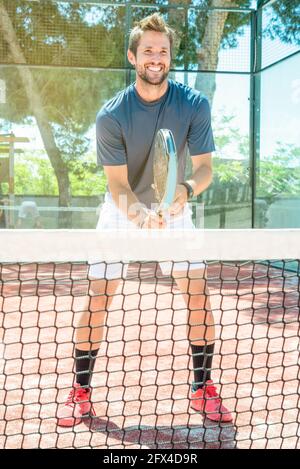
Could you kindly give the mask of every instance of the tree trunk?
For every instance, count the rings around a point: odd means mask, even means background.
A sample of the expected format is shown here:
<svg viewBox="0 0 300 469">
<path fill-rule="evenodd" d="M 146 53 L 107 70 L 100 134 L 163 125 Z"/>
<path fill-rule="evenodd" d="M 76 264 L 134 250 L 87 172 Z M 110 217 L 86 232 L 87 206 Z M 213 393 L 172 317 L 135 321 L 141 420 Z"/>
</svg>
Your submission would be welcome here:
<svg viewBox="0 0 300 469">
<path fill-rule="evenodd" d="M 213 10 L 209 12 L 208 20 L 206 24 L 201 46 L 198 51 L 198 70 L 203 73 L 197 74 L 195 85 L 195 88 L 202 91 L 207 97 L 212 107 L 212 105 L 216 86 L 215 83 L 215 73 L 204 73 L 207 70 L 214 72 L 217 68 L 218 64 L 218 55 L 225 25 L 229 12 Z M 234 6 L 234 0 L 212 0 L 210 6 L 214 8 L 221 7 L 225 8 L 230 6 Z M 178 16 L 183 15 L 183 10 L 178 10 L 178 13 L 174 7 L 174 10 L 170 10 L 169 14 L 174 23 L 178 20 Z M 191 0 L 172 0 L 171 4 L 184 4 L 189 7 Z M 189 64 L 184 64 L 185 71 L 188 68 Z M 198 14 L 202 14 L 201 9 Z"/>
<path fill-rule="evenodd" d="M 173 49 L 174 57 L 176 57 L 179 44 L 179 29 L 177 26 L 178 24 L 181 30 L 182 26 L 187 27 L 186 22 L 186 12 L 190 6 L 192 0 L 170 0 L 169 3 L 170 5 L 174 5 L 174 8 L 168 9 L 168 23 L 175 31 L 176 40 L 175 38 L 175 44 L 173 44 Z M 187 8 L 176 8 L 177 5 L 185 6 Z M 184 63 L 184 68 L 188 68 L 188 64 Z M 184 34 L 187 32 L 184 28 Z"/>
<path fill-rule="evenodd" d="M 209 16 L 206 25 L 202 43 L 200 48 L 198 51 L 198 70 L 203 72 L 206 70 L 213 71 L 217 70 L 219 49 L 223 34 L 224 28 L 229 12 L 213 10 L 209 12 Z M 211 73 L 207 74 L 203 73 L 198 73 L 196 79 L 195 88 L 202 91 L 206 95 L 212 107 L 214 94 L 216 89 L 215 78 L 216 78 L 215 73 Z M 226 7 L 233 6 L 234 0 L 212 0 L 211 7 Z"/>
<path fill-rule="evenodd" d="M 70 188 L 70 183 L 68 169 L 62 158 L 61 154 L 56 145 L 52 129 L 43 106 L 43 102 L 29 67 L 25 66 L 17 68 L 26 93 L 27 98 L 31 109 L 30 109 L 36 120 L 44 145 L 57 179 L 59 190 L 59 206 L 69 207 L 71 199 Z M 0 0 L 0 29 L 3 33 L 3 36 L 7 43 L 12 57 L 15 64 L 26 64 L 26 59 L 19 45 L 17 37 L 12 23 L 6 9 Z M 59 228 L 68 227 L 68 223 L 70 216 L 69 212 L 63 212 L 59 214 Z"/>
</svg>

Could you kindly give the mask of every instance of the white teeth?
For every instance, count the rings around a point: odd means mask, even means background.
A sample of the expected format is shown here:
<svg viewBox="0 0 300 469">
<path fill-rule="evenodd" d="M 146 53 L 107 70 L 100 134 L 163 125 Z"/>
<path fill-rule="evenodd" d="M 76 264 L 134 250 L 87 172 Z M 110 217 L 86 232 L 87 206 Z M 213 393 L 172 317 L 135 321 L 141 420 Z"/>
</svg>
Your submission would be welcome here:
<svg viewBox="0 0 300 469">
<path fill-rule="evenodd" d="M 147 68 L 151 71 L 157 72 L 161 70 L 161 68 L 159 67 L 149 67 Z"/>
</svg>

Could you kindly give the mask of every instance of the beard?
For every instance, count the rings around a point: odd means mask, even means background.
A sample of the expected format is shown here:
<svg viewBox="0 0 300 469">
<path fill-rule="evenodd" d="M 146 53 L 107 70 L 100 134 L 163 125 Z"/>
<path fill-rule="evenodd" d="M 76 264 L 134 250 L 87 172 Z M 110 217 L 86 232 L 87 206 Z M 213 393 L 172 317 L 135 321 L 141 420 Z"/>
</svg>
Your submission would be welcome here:
<svg viewBox="0 0 300 469">
<path fill-rule="evenodd" d="M 163 71 L 156 77 L 152 76 L 150 71 L 149 73 L 148 70 L 141 67 L 141 68 L 136 67 L 136 71 L 139 77 L 145 82 L 152 85 L 157 86 L 161 85 L 167 78 L 169 74 L 169 68 L 167 69 L 163 69 Z"/>
</svg>

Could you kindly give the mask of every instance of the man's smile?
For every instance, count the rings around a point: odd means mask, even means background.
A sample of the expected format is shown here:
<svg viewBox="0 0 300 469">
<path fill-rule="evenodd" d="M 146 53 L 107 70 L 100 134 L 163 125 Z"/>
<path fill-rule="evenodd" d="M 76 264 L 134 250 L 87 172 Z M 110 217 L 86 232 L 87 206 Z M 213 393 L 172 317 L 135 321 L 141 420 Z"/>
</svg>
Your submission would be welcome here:
<svg viewBox="0 0 300 469">
<path fill-rule="evenodd" d="M 163 70 L 163 67 L 161 66 L 146 66 L 146 69 L 153 72 L 159 72 Z"/>
</svg>

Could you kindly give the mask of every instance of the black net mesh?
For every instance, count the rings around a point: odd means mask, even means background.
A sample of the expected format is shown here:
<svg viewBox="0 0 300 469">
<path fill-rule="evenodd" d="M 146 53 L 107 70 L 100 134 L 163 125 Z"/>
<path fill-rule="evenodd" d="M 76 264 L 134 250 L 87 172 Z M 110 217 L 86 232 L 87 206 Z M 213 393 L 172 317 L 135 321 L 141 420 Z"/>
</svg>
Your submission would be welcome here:
<svg viewBox="0 0 300 469">
<path fill-rule="evenodd" d="M 180 277 L 163 273 L 158 262 L 134 262 L 128 268 L 122 261 L 118 266 L 119 282 L 108 282 L 111 264 L 103 261 L 101 285 L 92 281 L 87 263 L 70 261 L 46 263 L 25 263 L 22 258 L 30 244 L 22 243 L 20 260 L 8 263 L 6 258 L 7 244 L 1 242 L 0 299 L 0 448 L 119 448 L 181 449 L 224 448 L 299 448 L 299 260 L 235 261 L 208 261 L 201 278 Z M 0 5 L 0 63 L 9 65 L 0 68 L 0 100 L 5 119 L 19 122 L 32 111 L 30 99 L 24 90 L 24 75 L 30 70 L 41 96 L 41 108 L 47 110 L 49 121 L 67 127 L 61 137 L 70 140 L 83 106 L 91 111 L 81 128 L 87 130 L 101 104 L 126 85 L 126 54 L 128 34 L 135 21 L 158 10 L 178 32 L 173 67 L 177 70 L 250 73 L 252 11 L 248 0 L 235 2 L 237 10 L 209 9 L 209 2 L 205 0 L 169 6 L 167 1 L 143 2 L 98 2 L 1 0 Z M 262 8 L 262 37 L 262 69 L 300 50 L 297 1 L 290 0 L 285 2 L 271 2 Z M 215 88 L 213 73 L 199 73 L 194 86 L 199 89 Z M 209 341 L 214 327 L 214 351 L 200 343 Z M 204 386 L 191 394 L 192 382 L 202 382 Z M 88 353 L 75 360 L 75 347 Z M 122 69 L 118 71 L 78 70 L 84 68 Z M 74 380 L 87 381 L 91 381 L 73 389 Z M 96 359 L 87 348 L 99 348 Z M 84 96 L 84 102 L 73 98 L 80 94 Z M 82 368 L 75 376 L 75 363 Z M 190 343 L 199 348 L 194 355 Z M 210 375 L 212 383 L 204 381 Z M 0 149 L 7 153 L 7 146 Z"/>
<path fill-rule="evenodd" d="M 205 278 L 206 298 L 204 302 L 194 290 L 197 280 L 189 279 L 189 307 L 174 275 L 164 275 L 156 262 L 137 263 L 119 264 L 122 278 L 115 289 L 109 281 L 91 290 L 90 267 L 86 263 L 1 264 L 1 358 L 0 399 L 1 403 L 0 444 L 2 448 L 139 448 L 161 449 L 242 448 L 299 448 L 299 260 L 279 261 L 207 262 Z M 75 379 L 74 344 L 85 327 L 94 349 L 100 347 L 90 383 L 91 393 L 87 398 L 90 414 L 79 417 L 78 425 L 63 427 L 58 423 L 62 408 L 67 409 L 69 417 L 74 417 L 84 397 L 65 405 Z M 187 335 L 192 327 L 199 327 L 198 334 L 207 337 L 212 315 L 216 336 L 211 375 L 218 396 L 211 390 L 203 402 L 191 395 L 191 384 L 196 380 L 190 344 L 198 338 L 189 341 Z M 221 421 L 220 417 L 230 413 L 233 421 Z M 95 338 L 102 327 L 103 336 L 98 345 Z M 201 407 L 195 411 L 191 406 L 196 400 Z M 220 409 L 220 399 L 223 406 L 221 414 L 215 408 Z M 80 342 L 75 346 L 81 349 L 84 341 Z"/>
</svg>

